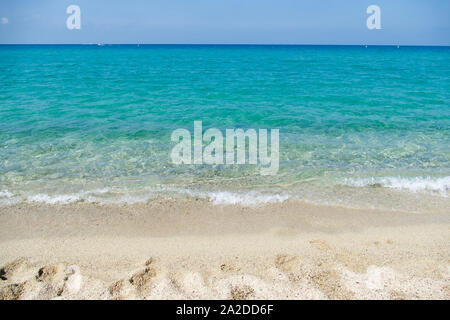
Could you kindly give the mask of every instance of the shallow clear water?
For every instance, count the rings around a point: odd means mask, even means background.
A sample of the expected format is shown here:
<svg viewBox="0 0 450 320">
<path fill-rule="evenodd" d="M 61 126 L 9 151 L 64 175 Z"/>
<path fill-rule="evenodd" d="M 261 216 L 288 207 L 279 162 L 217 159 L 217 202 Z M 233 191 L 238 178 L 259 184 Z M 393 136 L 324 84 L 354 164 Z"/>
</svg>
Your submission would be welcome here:
<svg viewBox="0 0 450 320">
<path fill-rule="evenodd" d="M 319 203 L 404 208 L 407 202 L 413 209 L 419 200 L 424 207 L 436 203 L 441 207 L 449 204 L 450 182 L 450 48 L 442 47 L 246 46 L 142 46 L 0 46 L 0 199 L 2 203 L 27 200 L 55 203 L 81 200 L 104 201 L 140 201 L 162 193 L 204 196 L 218 203 L 249 203 L 281 200 L 294 197 Z M 204 128 L 280 129 L 280 168 L 276 176 L 261 176 L 259 166 L 240 166 L 172 165 L 169 153 L 175 144 L 169 139 L 173 130 L 179 128 L 193 129 L 193 120 L 202 120 Z"/>
</svg>

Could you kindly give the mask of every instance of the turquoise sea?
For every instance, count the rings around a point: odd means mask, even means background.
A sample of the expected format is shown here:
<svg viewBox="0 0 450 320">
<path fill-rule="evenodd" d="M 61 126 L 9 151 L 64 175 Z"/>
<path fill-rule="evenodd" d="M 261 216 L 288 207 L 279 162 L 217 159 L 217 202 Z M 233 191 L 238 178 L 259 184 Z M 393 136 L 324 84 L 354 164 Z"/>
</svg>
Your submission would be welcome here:
<svg viewBox="0 0 450 320">
<path fill-rule="evenodd" d="M 65 203 L 80 201 L 105 202 L 140 202 L 163 196 L 190 196 L 206 198 L 218 204 L 252 204 L 281 201 L 291 198 L 322 204 L 412 210 L 431 209 L 448 210 L 450 189 L 450 47 L 286 46 L 196 45 L 32 45 L 14 46 L 2 45 L 0 49 L 0 202 L 4 205 L 25 201 L 32 202 Z M 173 165 L 169 156 L 174 144 L 169 138 L 173 130 L 183 127 L 193 132 L 193 120 L 201 120 L 204 128 L 280 129 L 280 166 L 277 176 L 260 176 L 260 167 L 253 165 Z"/>
</svg>

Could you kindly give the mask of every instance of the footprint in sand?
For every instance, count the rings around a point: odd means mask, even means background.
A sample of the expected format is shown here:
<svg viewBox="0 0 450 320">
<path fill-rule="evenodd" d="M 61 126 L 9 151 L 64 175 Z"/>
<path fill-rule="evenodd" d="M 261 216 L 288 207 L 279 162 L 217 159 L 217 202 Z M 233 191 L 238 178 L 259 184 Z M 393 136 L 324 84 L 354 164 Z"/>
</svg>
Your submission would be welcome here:
<svg viewBox="0 0 450 320">
<path fill-rule="evenodd" d="M 5 281 L 12 278 L 13 276 L 28 270 L 31 266 L 30 259 L 21 257 L 7 264 L 0 269 L 0 279 L 4 281 Z"/>
<path fill-rule="evenodd" d="M 79 267 L 74 265 L 67 267 L 63 264 L 57 264 L 55 265 L 50 265 L 40 268 L 36 276 L 36 280 L 44 284 L 44 287 L 48 294 L 52 295 L 54 291 L 57 296 L 77 294 L 80 290 L 82 285 L 82 276 Z"/>
<path fill-rule="evenodd" d="M 78 266 L 73 266 L 67 267 L 63 264 L 50 265 L 44 266 L 38 269 L 37 273 L 33 272 L 35 267 L 26 258 L 19 258 L 8 264 L 1 269 L 2 277 L 7 281 L 17 278 L 17 283 L 10 284 L 0 290 L 0 299 L 16 300 L 17 299 L 31 299 L 38 296 L 42 299 L 50 299 L 67 294 L 77 294 L 81 288 L 82 282 L 82 278 L 80 270 Z"/>
<path fill-rule="evenodd" d="M 56 265 L 51 265 L 45 266 L 40 268 L 37 275 L 36 276 L 36 280 L 40 282 L 43 282 L 47 284 L 58 284 L 63 282 L 65 277 L 65 266 L 62 264 L 58 264 Z"/>
</svg>

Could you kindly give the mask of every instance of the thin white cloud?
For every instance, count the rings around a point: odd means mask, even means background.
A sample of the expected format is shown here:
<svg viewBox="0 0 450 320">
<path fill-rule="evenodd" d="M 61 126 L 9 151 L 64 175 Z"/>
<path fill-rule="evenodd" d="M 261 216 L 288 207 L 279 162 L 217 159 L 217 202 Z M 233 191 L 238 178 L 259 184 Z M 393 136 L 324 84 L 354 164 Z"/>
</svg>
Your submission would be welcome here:
<svg viewBox="0 0 450 320">
<path fill-rule="evenodd" d="M 0 20 L 1 24 L 8 24 L 9 23 L 9 19 L 5 17 L 2 17 Z"/>
</svg>

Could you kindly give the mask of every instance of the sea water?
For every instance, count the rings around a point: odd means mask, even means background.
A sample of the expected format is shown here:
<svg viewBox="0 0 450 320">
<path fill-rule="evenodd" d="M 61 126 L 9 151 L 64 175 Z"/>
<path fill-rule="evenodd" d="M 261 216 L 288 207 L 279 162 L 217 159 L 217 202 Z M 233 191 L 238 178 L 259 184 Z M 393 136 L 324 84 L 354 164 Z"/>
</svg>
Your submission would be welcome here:
<svg viewBox="0 0 450 320">
<path fill-rule="evenodd" d="M 0 50 L 0 203 L 7 204 L 28 201 L 54 204 L 81 201 L 121 203 L 144 202 L 162 196 L 188 196 L 205 198 L 217 204 L 257 205 L 261 203 L 280 202 L 293 198 L 320 204 L 413 210 L 419 208 L 438 208 L 448 211 L 450 187 L 450 47 L 284 46 L 198 45 L 31 45 L 17 46 L 1 45 Z M 262 176 L 259 165 L 174 165 L 169 157 L 172 149 L 171 133 L 178 128 L 193 130 L 193 121 L 202 121 L 203 128 L 279 129 L 279 169 L 276 175 Z"/>
</svg>

